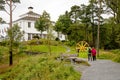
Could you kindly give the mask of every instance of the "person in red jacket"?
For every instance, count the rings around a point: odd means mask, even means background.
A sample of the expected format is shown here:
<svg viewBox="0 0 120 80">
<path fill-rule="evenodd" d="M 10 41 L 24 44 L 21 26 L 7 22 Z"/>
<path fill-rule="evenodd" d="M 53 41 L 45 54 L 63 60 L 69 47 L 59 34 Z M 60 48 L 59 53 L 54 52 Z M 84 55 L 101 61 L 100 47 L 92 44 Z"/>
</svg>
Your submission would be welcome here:
<svg viewBox="0 0 120 80">
<path fill-rule="evenodd" d="M 94 62 L 96 59 L 96 50 L 93 46 L 91 51 L 93 60 Z"/>
</svg>

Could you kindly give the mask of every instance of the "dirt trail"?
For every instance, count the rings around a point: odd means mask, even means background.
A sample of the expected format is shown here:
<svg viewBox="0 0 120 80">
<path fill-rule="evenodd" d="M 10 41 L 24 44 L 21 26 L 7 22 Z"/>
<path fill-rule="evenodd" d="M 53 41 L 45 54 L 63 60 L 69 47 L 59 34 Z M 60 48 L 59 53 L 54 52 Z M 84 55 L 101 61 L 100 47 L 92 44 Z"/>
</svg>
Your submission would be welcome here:
<svg viewBox="0 0 120 80">
<path fill-rule="evenodd" d="M 95 61 L 90 61 L 88 62 L 92 65 L 89 67 L 88 67 L 82 71 L 82 76 L 80 80 L 120 80 L 120 64 L 118 63 L 113 62 L 109 60 L 99 60 Z"/>
</svg>

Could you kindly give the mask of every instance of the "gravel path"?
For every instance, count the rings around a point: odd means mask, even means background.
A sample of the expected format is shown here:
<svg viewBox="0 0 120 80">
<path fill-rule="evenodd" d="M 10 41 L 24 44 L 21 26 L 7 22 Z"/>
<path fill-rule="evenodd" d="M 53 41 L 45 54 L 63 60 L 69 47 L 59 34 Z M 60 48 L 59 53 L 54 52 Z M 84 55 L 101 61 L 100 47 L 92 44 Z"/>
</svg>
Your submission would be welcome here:
<svg viewBox="0 0 120 80">
<path fill-rule="evenodd" d="M 113 62 L 109 60 L 99 60 L 95 61 L 92 61 L 88 62 L 92 65 L 89 67 L 88 67 L 82 71 L 82 76 L 80 80 L 120 80 L 120 64 L 118 63 Z"/>
</svg>

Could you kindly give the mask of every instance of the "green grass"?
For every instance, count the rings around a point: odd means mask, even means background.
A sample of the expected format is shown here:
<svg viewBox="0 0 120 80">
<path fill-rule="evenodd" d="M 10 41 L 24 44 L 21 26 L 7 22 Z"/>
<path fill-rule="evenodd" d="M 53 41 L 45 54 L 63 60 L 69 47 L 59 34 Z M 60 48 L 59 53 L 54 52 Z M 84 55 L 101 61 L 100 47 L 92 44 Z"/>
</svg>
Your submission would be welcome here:
<svg viewBox="0 0 120 80">
<path fill-rule="evenodd" d="M 100 56 L 97 58 L 102 59 L 108 59 L 113 61 L 116 62 L 120 63 L 120 50 L 116 50 L 104 51 L 101 50 L 100 52 Z"/>
<path fill-rule="evenodd" d="M 98 58 L 101 59 L 110 59 L 111 60 L 114 56 L 115 58 L 115 55 L 109 51 L 100 51 L 100 54 Z"/>
<path fill-rule="evenodd" d="M 53 55 L 52 57 L 48 56 L 47 57 L 44 55 L 38 55 L 36 56 L 32 56 L 23 60 L 22 60 L 16 65 L 7 71 L 6 74 L 1 75 L 0 78 L 1 79 L 9 80 L 7 79 L 12 80 L 79 80 L 80 78 L 80 74 L 74 70 L 72 66 L 66 64 L 66 66 L 64 62 L 57 61 L 53 59 Z"/>
<path fill-rule="evenodd" d="M 116 55 L 113 59 L 113 61 L 120 63 L 120 49 L 115 49 L 117 50 L 111 50 L 112 53 Z"/>
<path fill-rule="evenodd" d="M 49 49 L 47 45 L 36 45 L 32 46 L 27 46 L 27 51 L 32 51 L 43 52 L 47 52 L 48 54 L 49 50 Z M 52 54 L 53 53 L 65 53 L 66 51 L 65 47 L 61 46 L 50 46 Z"/>
<path fill-rule="evenodd" d="M 114 49 L 116 50 L 111 50 L 112 53 L 120 55 L 120 49 Z"/>
<path fill-rule="evenodd" d="M 5 60 L 9 60 L 5 57 L 7 57 L 9 56 L 8 52 L 8 48 L 6 47 L 0 46 L 0 65 L 4 63 L 7 63 Z M 7 59 L 3 60 L 5 58 Z"/>
<path fill-rule="evenodd" d="M 88 56 L 87 55 L 87 51 L 81 51 L 83 52 L 79 52 L 79 57 L 83 58 L 87 58 Z"/>
</svg>

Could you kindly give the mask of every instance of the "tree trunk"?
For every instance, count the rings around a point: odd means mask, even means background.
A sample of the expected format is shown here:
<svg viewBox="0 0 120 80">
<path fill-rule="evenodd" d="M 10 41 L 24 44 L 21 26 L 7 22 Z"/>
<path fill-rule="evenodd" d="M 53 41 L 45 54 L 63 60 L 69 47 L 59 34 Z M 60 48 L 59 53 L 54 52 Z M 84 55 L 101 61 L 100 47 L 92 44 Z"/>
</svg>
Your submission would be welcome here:
<svg viewBox="0 0 120 80">
<path fill-rule="evenodd" d="M 100 34 L 99 36 L 100 30 L 100 21 L 101 9 L 101 0 L 99 0 L 99 4 L 100 8 L 99 6 L 98 18 L 98 23 L 97 36 L 97 55 L 99 58 L 99 38 Z"/>
<path fill-rule="evenodd" d="M 13 57 L 12 52 L 13 52 L 12 47 L 13 40 L 12 37 L 12 31 L 11 29 L 10 42 L 9 55 L 9 65 L 11 66 L 13 63 L 13 58 L 12 55 Z M 9 4 L 10 8 L 10 28 L 12 28 L 12 0 L 10 0 L 10 6 Z"/>
</svg>

